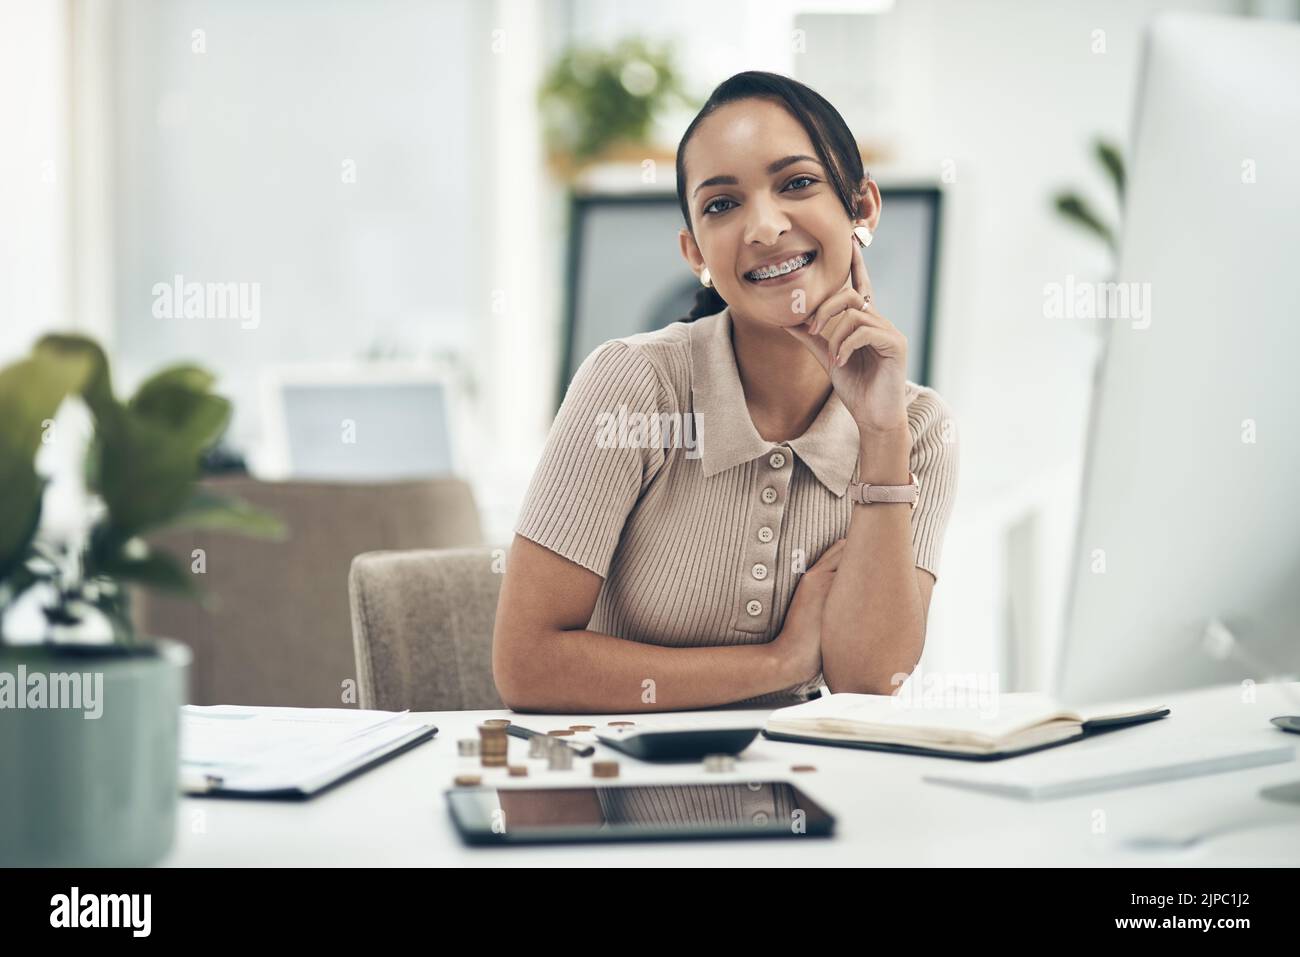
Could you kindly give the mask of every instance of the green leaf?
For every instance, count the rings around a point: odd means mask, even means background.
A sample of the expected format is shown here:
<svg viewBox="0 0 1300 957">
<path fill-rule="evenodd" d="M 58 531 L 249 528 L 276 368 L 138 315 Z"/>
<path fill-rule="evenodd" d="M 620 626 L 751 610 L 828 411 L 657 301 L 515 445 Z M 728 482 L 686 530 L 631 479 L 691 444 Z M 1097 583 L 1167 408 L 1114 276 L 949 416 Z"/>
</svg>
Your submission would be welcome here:
<svg viewBox="0 0 1300 957">
<path fill-rule="evenodd" d="M 143 382 L 129 403 L 128 408 L 147 420 L 172 429 L 185 429 L 195 427 L 193 418 L 204 398 L 216 398 L 210 394 L 215 378 L 211 373 L 193 365 L 178 365 L 163 370 Z M 208 439 L 205 445 L 219 437 L 220 429 Z"/>
<path fill-rule="evenodd" d="M 100 346 L 90 338 L 74 334 L 48 334 L 37 341 L 33 351 L 34 356 L 81 363 L 88 366 L 88 372 L 78 389 L 97 421 L 114 416 L 120 407 L 113 396 L 107 357 Z"/>
<path fill-rule="evenodd" d="M 287 532 L 285 526 L 278 516 L 262 510 L 240 499 L 219 497 L 199 488 L 169 524 L 172 527 L 200 528 L 239 532 L 251 536 L 281 541 Z"/>
<path fill-rule="evenodd" d="M 1095 144 L 1095 152 L 1098 159 L 1109 175 L 1116 192 L 1119 203 L 1122 209 L 1125 193 L 1125 169 L 1122 156 L 1117 147 L 1110 143 L 1099 139 Z"/>
<path fill-rule="evenodd" d="M 45 436 L 47 421 L 52 420 L 66 397 L 82 388 L 91 372 L 91 362 L 85 354 L 39 353 L 0 370 L 0 581 L 20 564 L 36 530 L 44 482 L 35 471 L 35 458 Z"/>
<path fill-rule="evenodd" d="M 1059 194 L 1055 200 L 1055 208 L 1064 216 L 1102 239 L 1113 251 L 1117 250 L 1113 231 L 1101 221 L 1082 198 L 1074 194 Z"/>
<path fill-rule="evenodd" d="M 117 434 L 100 445 L 99 490 L 108 508 L 111 537 L 121 543 L 147 530 L 161 526 L 181 510 L 189 499 L 199 475 L 200 447 L 187 437 L 156 426 L 133 415 L 126 415 Z"/>
<path fill-rule="evenodd" d="M 87 575 L 106 576 L 120 582 L 131 582 L 196 598 L 200 592 L 193 577 L 169 554 L 159 551 L 150 551 L 147 555 L 137 558 L 130 558 L 120 552 L 98 557 L 92 562 L 87 562 Z"/>
<path fill-rule="evenodd" d="M 220 437 L 229 420 L 232 408 L 228 400 L 208 392 L 213 376 L 194 366 L 176 366 L 157 374 L 143 384 L 99 445 L 98 489 L 108 506 L 111 538 L 119 544 L 135 536 L 168 523 L 189 504 L 200 475 L 200 455 Z"/>
</svg>

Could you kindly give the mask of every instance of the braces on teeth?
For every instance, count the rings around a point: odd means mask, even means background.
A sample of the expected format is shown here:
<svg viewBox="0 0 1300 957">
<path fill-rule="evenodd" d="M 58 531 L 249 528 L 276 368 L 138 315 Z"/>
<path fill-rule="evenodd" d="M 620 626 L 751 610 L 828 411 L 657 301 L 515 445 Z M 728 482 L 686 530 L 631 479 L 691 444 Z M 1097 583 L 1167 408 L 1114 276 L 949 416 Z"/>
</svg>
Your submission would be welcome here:
<svg viewBox="0 0 1300 957">
<path fill-rule="evenodd" d="M 808 254 L 802 254 L 776 266 L 768 267 L 762 267 L 747 274 L 752 278 L 760 280 L 786 274 L 806 265 L 812 260 Z"/>
</svg>

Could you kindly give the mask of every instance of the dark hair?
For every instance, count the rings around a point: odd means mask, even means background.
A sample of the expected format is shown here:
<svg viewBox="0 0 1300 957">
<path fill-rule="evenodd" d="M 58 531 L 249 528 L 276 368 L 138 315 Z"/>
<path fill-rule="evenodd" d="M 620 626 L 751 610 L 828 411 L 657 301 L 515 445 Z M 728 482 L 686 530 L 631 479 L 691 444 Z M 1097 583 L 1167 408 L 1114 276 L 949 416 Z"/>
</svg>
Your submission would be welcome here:
<svg viewBox="0 0 1300 957">
<path fill-rule="evenodd" d="M 806 85 L 783 75 L 762 71 L 747 71 L 733 75 L 716 87 L 682 136 L 676 153 L 676 175 L 678 199 L 687 230 L 694 234 L 686 192 L 684 157 L 685 149 L 696 129 L 703 120 L 723 105 L 748 98 L 765 98 L 782 104 L 805 129 L 826 172 L 829 181 L 851 218 L 857 215 L 854 194 L 865 174 L 861 157 L 854 137 L 840 113 L 821 95 Z M 721 311 L 727 304 L 715 288 L 701 286 L 689 315 L 682 320 L 689 322 Z"/>
</svg>

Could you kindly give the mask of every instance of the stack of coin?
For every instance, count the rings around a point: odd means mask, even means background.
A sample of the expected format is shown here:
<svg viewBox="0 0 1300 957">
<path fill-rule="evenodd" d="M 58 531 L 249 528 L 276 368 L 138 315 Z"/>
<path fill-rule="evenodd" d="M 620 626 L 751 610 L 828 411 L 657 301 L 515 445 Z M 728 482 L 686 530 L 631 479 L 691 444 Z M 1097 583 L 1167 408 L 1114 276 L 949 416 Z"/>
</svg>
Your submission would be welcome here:
<svg viewBox="0 0 1300 957">
<path fill-rule="evenodd" d="M 458 740 L 458 754 L 463 757 L 474 757 L 479 755 L 479 740 L 475 738 L 464 738 Z"/>
<path fill-rule="evenodd" d="M 711 772 L 729 772 L 734 770 L 735 764 L 735 760 L 734 756 L 727 754 L 711 754 L 705 756 L 703 761 L 705 770 Z"/>
<path fill-rule="evenodd" d="M 592 769 L 593 777 L 606 778 L 613 778 L 619 776 L 619 763 L 614 760 L 597 760 L 592 762 Z"/>
<path fill-rule="evenodd" d="M 511 723 L 509 719 L 486 719 L 483 723 L 490 726 L 497 727 L 508 728 Z"/>
<path fill-rule="evenodd" d="M 528 776 L 528 767 L 525 765 L 509 765 L 508 770 L 509 776 L 516 777 Z"/>
<path fill-rule="evenodd" d="M 572 768 L 574 751 L 569 747 L 558 743 L 550 747 L 547 757 L 549 770 L 568 770 Z"/>
<path fill-rule="evenodd" d="M 554 739 L 547 735 L 535 734 L 529 738 L 529 758 L 546 758 L 552 745 L 554 744 Z"/>
<path fill-rule="evenodd" d="M 508 739 L 506 726 L 498 724 L 485 723 L 478 726 L 481 763 L 482 767 L 503 767 L 507 765 Z"/>
</svg>

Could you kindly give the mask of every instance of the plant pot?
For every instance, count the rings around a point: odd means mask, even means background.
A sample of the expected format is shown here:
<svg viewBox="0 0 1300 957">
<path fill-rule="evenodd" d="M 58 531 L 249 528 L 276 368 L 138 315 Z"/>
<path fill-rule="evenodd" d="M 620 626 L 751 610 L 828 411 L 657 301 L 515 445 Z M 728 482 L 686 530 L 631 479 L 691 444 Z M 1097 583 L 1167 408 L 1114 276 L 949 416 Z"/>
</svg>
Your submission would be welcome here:
<svg viewBox="0 0 1300 957">
<path fill-rule="evenodd" d="M 180 707 L 187 702 L 190 649 L 175 641 L 161 640 L 133 646 L 79 645 L 0 646 L 0 686 L 0 696 L 11 690 L 32 704 L 33 675 L 46 675 L 47 688 L 44 706 L 19 708 L 12 697 L 0 701 L 0 863 L 10 866 L 148 866 L 161 860 L 173 845 L 178 802 Z M 71 707 L 73 687 L 87 695 Z M 51 675 L 80 676 L 60 680 L 57 695 Z"/>
</svg>

